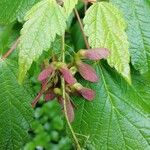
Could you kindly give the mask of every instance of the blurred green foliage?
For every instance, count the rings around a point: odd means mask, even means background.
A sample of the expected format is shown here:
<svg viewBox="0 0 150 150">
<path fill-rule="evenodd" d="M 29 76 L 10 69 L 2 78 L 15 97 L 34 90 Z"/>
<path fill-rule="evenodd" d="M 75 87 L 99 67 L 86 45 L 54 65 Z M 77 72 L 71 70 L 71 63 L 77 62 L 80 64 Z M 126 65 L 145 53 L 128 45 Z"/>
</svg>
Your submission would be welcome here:
<svg viewBox="0 0 150 150">
<path fill-rule="evenodd" d="M 49 102 L 42 104 L 38 104 L 43 106 L 41 108 L 41 106 L 36 108 L 35 111 L 34 115 L 35 119 L 31 126 L 31 132 L 30 130 L 31 137 L 32 137 L 30 142 L 25 145 L 24 150 L 65 150 L 69 150 L 73 149 L 71 140 L 66 136 L 64 122 L 62 119 L 63 116 L 62 113 L 61 109 L 57 101 L 51 101 L 53 102 Z"/>
</svg>

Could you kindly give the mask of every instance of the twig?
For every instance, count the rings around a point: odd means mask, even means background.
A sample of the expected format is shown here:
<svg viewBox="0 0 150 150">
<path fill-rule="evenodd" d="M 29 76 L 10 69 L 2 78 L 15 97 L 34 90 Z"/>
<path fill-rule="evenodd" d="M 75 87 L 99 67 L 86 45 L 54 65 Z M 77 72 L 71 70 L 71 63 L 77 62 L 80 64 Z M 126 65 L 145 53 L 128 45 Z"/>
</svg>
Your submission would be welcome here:
<svg viewBox="0 0 150 150">
<path fill-rule="evenodd" d="M 21 38 L 17 38 L 17 39 L 10 49 L 2 56 L 2 60 L 5 60 L 16 48 L 19 42 L 19 39 Z"/>
<path fill-rule="evenodd" d="M 35 107 L 40 98 L 43 94 L 47 86 L 48 81 L 49 80 L 45 81 L 43 85 L 42 86 L 42 87 L 37 96 L 32 103 L 31 102 L 33 109 Z"/>
<path fill-rule="evenodd" d="M 62 93 L 64 105 L 64 110 L 65 116 L 67 123 L 72 135 L 77 147 L 77 150 L 81 150 L 81 148 L 77 138 L 73 129 L 69 121 L 69 119 L 67 113 L 66 102 L 67 98 L 66 100 L 66 96 L 65 92 L 66 94 L 65 89 L 65 82 L 63 77 L 61 77 L 61 81 Z M 65 60 L 65 39 L 63 35 L 62 40 L 62 61 L 64 64 Z"/>
<path fill-rule="evenodd" d="M 84 32 L 83 25 L 78 12 L 76 8 L 75 7 L 74 11 L 78 20 L 82 34 L 84 39 L 85 43 L 87 49 L 90 49 L 90 47 L 85 34 Z"/>
</svg>

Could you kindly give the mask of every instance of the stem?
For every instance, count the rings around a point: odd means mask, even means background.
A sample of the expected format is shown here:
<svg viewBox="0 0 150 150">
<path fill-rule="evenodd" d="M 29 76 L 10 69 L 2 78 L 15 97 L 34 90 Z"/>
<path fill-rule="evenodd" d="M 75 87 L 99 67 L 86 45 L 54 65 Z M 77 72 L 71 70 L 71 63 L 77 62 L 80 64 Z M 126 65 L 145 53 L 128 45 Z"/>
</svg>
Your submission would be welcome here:
<svg viewBox="0 0 150 150">
<path fill-rule="evenodd" d="M 84 11 L 86 14 L 87 8 L 87 2 L 84 2 Z"/>
<path fill-rule="evenodd" d="M 87 49 L 90 49 L 90 47 L 85 34 L 84 31 L 83 25 L 78 12 L 76 8 L 75 7 L 74 11 L 78 20 L 82 34 L 84 39 L 85 43 Z"/>
<path fill-rule="evenodd" d="M 47 82 L 46 80 L 44 84 L 43 84 L 41 89 L 37 96 L 32 103 L 31 102 L 33 109 L 35 107 L 40 98 L 43 94 L 44 90 L 45 91 L 47 85 L 48 79 Z"/>
<path fill-rule="evenodd" d="M 73 129 L 69 121 L 69 120 L 67 113 L 66 102 L 67 98 L 66 100 L 66 96 L 65 92 L 66 94 L 65 89 L 65 81 L 63 77 L 61 77 L 61 80 L 62 94 L 64 106 L 64 112 L 67 123 L 68 126 L 70 130 L 72 135 L 77 147 L 77 150 L 81 150 L 81 148 L 77 138 Z M 62 40 L 62 62 L 65 63 L 65 38 L 63 35 Z"/>
<path fill-rule="evenodd" d="M 17 39 L 10 49 L 3 55 L 2 60 L 5 60 L 16 48 L 19 42 L 19 39 L 21 38 L 17 38 Z"/>
<path fill-rule="evenodd" d="M 52 62 L 55 62 L 56 61 L 53 49 L 52 51 Z"/>
<path fill-rule="evenodd" d="M 62 39 L 62 62 L 65 63 L 65 36 L 63 36 Z"/>
</svg>

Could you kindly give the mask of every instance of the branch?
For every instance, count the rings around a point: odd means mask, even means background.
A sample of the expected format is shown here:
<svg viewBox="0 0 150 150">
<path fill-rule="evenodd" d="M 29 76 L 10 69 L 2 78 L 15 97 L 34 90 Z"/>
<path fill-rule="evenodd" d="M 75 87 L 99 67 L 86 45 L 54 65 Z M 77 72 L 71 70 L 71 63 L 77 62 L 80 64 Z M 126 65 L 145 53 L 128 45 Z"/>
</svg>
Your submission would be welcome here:
<svg viewBox="0 0 150 150">
<path fill-rule="evenodd" d="M 66 102 L 67 98 L 66 100 L 66 96 L 65 92 L 66 94 L 65 87 L 65 82 L 63 77 L 61 77 L 61 82 L 62 94 L 64 105 L 64 110 L 65 116 L 67 123 L 72 135 L 77 147 L 77 150 L 81 150 L 81 148 L 77 138 L 71 125 L 69 121 L 69 119 L 67 113 Z M 62 40 L 62 61 L 64 64 L 65 60 L 65 38 L 63 35 Z"/>
<path fill-rule="evenodd" d="M 16 48 L 19 42 L 20 37 L 18 38 L 17 39 L 10 49 L 2 56 L 2 60 L 5 60 Z"/>
<path fill-rule="evenodd" d="M 87 49 L 90 49 L 90 47 L 85 34 L 84 31 L 83 25 L 78 12 L 76 8 L 74 8 L 74 11 L 79 23 L 82 34 L 84 39 L 85 43 Z"/>
</svg>

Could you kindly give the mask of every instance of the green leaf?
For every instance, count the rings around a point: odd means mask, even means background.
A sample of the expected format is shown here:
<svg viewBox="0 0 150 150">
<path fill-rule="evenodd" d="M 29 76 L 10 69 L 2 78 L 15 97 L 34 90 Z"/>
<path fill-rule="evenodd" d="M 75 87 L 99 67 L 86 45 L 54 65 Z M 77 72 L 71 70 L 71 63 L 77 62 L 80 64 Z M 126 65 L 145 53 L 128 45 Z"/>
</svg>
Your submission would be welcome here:
<svg viewBox="0 0 150 150">
<path fill-rule="evenodd" d="M 2 55 L 5 51 L 6 50 L 8 49 L 8 45 L 10 45 L 8 43 L 10 35 L 11 37 L 12 29 L 12 25 L 7 25 L 9 26 L 0 26 L 0 55 Z"/>
<path fill-rule="evenodd" d="M 14 19 L 18 18 L 16 17 L 23 18 L 25 14 L 38 0 L 14 0 L 16 1 L 12 0 L 1 0 L 0 3 L 0 23 L 4 24 L 8 24 L 14 21 L 16 20 Z"/>
<path fill-rule="evenodd" d="M 42 1 L 37 4 L 30 10 L 25 18 L 27 21 L 24 25 L 22 30 L 21 33 L 21 37 L 19 47 L 20 51 L 19 56 L 19 81 L 21 82 L 24 78 L 26 73 L 29 69 L 32 63 L 32 62 L 37 60 L 44 50 L 48 50 L 50 47 L 52 42 L 55 40 L 56 34 L 61 35 L 63 35 L 65 31 L 66 25 L 65 21 L 66 21 L 64 12 L 62 7 L 57 4 L 55 0 L 45 0 L 43 1 Z"/>
<path fill-rule="evenodd" d="M 73 26 L 72 24 L 71 31 L 71 33 L 72 41 L 74 45 L 76 51 L 80 49 L 84 49 L 85 48 L 85 44 L 82 33 L 81 32 L 80 26 L 77 20 L 76 22 Z"/>
<path fill-rule="evenodd" d="M 89 42 L 92 48 L 104 47 L 109 49 L 111 53 L 110 58 L 109 56 L 107 60 L 110 66 L 115 68 L 118 72 L 122 74 L 122 75 L 130 84 L 130 66 L 129 68 L 130 57 L 128 49 L 129 48 L 129 44 L 127 40 L 127 37 L 125 32 L 126 26 L 125 22 L 119 10 L 111 4 L 106 2 L 99 2 L 94 4 L 87 10 L 84 20 L 85 27 L 84 28 L 86 34 L 89 38 Z"/>
<path fill-rule="evenodd" d="M 73 10 L 75 6 L 78 2 L 78 0 L 65 0 L 64 3 L 64 7 L 66 15 L 66 17 L 70 17 L 69 16 Z"/>
<path fill-rule="evenodd" d="M 132 150 L 150 150 L 150 105 L 148 95 L 150 98 L 150 91 L 144 91 L 145 87 L 142 91 L 138 90 L 134 85 L 130 85 L 121 77 L 115 72 L 111 70 L 108 66 L 96 65 L 97 74 L 101 77 L 101 81 L 97 84 L 85 83 L 85 86 L 91 88 L 96 91 L 96 98 L 91 102 L 86 101 L 82 98 L 74 97 L 74 101 L 77 107 L 75 115 L 75 120 L 73 124 L 74 129 L 82 145 L 86 145 L 87 149 L 96 150 L 119 150 L 123 149 L 123 150 L 127 149 Z M 145 80 L 143 84 L 143 79 L 138 75 L 140 81 L 139 86 L 147 83 Z M 132 77 L 134 78 L 134 74 Z"/>
<path fill-rule="evenodd" d="M 132 79 L 133 83 L 133 84 L 135 88 L 135 89 L 137 92 L 138 94 L 139 92 L 145 102 L 145 104 L 146 102 L 149 107 L 150 105 L 150 76 L 149 77 L 145 76 L 146 77 L 140 77 L 139 79 L 139 73 L 134 73 L 133 80 Z M 148 74 L 150 75 L 150 73 Z"/>
<path fill-rule="evenodd" d="M 4 55 L 12 46 L 16 40 L 17 36 L 18 38 L 20 33 L 20 29 L 18 25 L 18 24 L 10 24 L 6 26 L 1 26 L 0 24 L 0 55 Z"/>
<path fill-rule="evenodd" d="M 135 69 L 139 70 L 142 73 L 144 73 L 150 70 L 150 1 L 146 0 L 134 0 L 130 1 L 122 0 L 112 0 L 110 1 L 121 9 L 124 15 L 128 25 L 127 32 L 129 39 L 130 45 L 130 49 L 132 64 L 134 65 Z"/>
<path fill-rule="evenodd" d="M 3 150 L 7 150 L 5 149 L 12 150 L 16 150 L 22 148 L 25 143 L 29 140 L 28 132 L 32 118 L 32 108 L 30 104 L 30 102 L 33 98 L 31 92 L 32 91 L 29 85 L 30 84 L 26 82 L 26 84 L 21 86 L 18 84 L 17 75 L 17 67 L 16 69 L 17 64 L 10 60 L 4 61 L 1 60 L 0 63 L 0 149 Z"/>
</svg>

